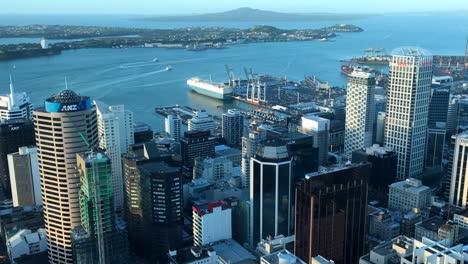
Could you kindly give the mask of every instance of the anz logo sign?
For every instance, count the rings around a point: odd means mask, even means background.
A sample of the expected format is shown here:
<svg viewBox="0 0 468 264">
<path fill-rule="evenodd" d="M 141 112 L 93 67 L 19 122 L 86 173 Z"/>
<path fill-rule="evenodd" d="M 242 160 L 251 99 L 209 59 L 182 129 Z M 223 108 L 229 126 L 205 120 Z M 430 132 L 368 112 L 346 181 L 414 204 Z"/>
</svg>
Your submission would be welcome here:
<svg viewBox="0 0 468 264">
<path fill-rule="evenodd" d="M 72 112 L 81 111 L 89 109 L 91 109 L 91 103 L 89 99 L 84 100 L 79 102 L 69 103 L 51 102 L 47 102 L 46 100 L 45 107 L 46 111 L 49 112 Z"/>
<path fill-rule="evenodd" d="M 78 105 L 74 104 L 76 105 L 62 105 L 61 110 L 60 108 L 60 112 L 65 112 L 78 111 L 79 109 L 78 110 Z"/>
</svg>

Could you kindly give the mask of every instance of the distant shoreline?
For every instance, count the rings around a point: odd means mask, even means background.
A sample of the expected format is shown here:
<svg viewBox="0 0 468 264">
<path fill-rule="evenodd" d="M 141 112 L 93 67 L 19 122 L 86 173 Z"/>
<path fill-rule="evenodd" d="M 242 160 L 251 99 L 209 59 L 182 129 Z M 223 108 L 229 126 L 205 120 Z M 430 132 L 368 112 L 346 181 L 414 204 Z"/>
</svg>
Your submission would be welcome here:
<svg viewBox="0 0 468 264">
<path fill-rule="evenodd" d="M 315 40 L 330 41 L 337 36 L 336 33 L 346 33 L 363 32 L 362 28 L 348 24 L 338 24 L 332 26 L 316 29 L 281 29 L 271 26 L 256 26 L 245 30 L 220 27 L 197 27 L 173 29 L 148 29 L 113 27 L 79 26 L 53 26 L 39 25 L 17 26 L 0 26 L 0 38 L 38 38 L 70 40 L 61 42 L 51 43 L 46 49 L 35 43 L 8 44 L 0 45 L 0 60 L 6 60 L 42 56 L 50 56 L 59 54 L 64 50 L 68 50 L 88 48 L 178 48 L 193 51 L 199 51 L 207 49 L 222 49 L 235 44 L 274 42 L 309 41 Z"/>
</svg>

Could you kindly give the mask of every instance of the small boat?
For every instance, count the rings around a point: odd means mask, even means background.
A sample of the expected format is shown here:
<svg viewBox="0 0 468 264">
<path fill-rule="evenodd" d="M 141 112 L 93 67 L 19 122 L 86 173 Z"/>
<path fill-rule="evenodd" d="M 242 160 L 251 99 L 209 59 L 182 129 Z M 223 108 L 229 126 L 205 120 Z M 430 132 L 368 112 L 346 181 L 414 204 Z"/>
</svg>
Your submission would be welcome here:
<svg viewBox="0 0 468 264">
<path fill-rule="evenodd" d="M 322 38 L 318 40 L 323 42 L 324 41 L 328 41 L 328 39 L 326 38 Z"/>
<path fill-rule="evenodd" d="M 158 60 L 160 59 L 156 57 L 151 61 L 156 62 L 160 61 Z"/>
<path fill-rule="evenodd" d="M 173 69 L 172 66 L 168 66 L 164 69 L 167 71 L 171 71 Z"/>
</svg>

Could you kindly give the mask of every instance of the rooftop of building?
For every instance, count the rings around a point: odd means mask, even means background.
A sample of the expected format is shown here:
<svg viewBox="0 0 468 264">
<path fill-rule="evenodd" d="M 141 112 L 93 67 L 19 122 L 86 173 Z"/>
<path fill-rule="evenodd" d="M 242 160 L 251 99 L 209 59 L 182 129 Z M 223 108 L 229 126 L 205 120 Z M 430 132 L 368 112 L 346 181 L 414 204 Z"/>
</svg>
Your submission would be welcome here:
<svg viewBox="0 0 468 264">
<path fill-rule="evenodd" d="M 412 178 L 409 178 L 403 181 L 397 182 L 396 182 L 390 185 L 390 189 L 398 189 L 407 192 L 407 193 L 418 194 L 422 192 L 427 192 L 431 190 L 428 186 L 424 186 L 420 180 Z"/>
<path fill-rule="evenodd" d="M 305 262 L 300 259 L 292 253 L 285 249 L 280 250 L 280 251 L 264 256 L 261 257 L 263 260 L 270 264 L 291 263 L 301 264 L 305 264 Z"/>
<path fill-rule="evenodd" d="M 256 260 L 255 256 L 248 251 L 235 241 L 231 239 L 227 239 L 229 240 L 224 240 L 216 242 L 209 246 L 211 246 L 215 250 L 217 255 L 224 261 L 223 263 L 239 264 L 241 263 L 245 264 L 249 263 L 249 260 L 252 261 Z M 257 261 L 253 263 L 258 263 Z"/>
<path fill-rule="evenodd" d="M 434 216 L 434 217 L 428 219 L 416 224 L 418 227 L 428 230 L 432 232 L 438 232 L 439 228 L 447 222 L 442 218 L 438 216 Z"/>
<path fill-rule="evenodd" d="M 4 127 L 13 126 L 17 126 L 26 123 L 28 123 L 32 124 L 32 121 L 26 119 L 20 118 L 22 119 L 16 119 L 0 120 L 0 126 Z"/>
<path fill-rule="evenodd" d="M 289 159 L 289 152 L 286 145 L 285 145 L 284 141 L 280 140 L 271 140 L 265 142 L 261 145 L 259 146 L 255 155 L 254 158 L 263 161 L 268 162 L 266 161 L 279 162 L 285 161 Z"/>
<path fill-rule="evenodd" d="M 151 126 L 145 123 L 141 122 L 134 122 L 134 132 L 142 132 L 151 130 Z"/>
<path fill-rule="evenodd" d="M 53 95 L 49 98 L 47 100 L 48 102 L 65 103 L 77 103 L 86 99 L 89 99 L 89 97 L 83 96 L 78 95 L 77 93 L 72 90 L 67 88 L 68 89 L 63 90 L 57 94 Z"/>
<path fill-rule="evenodd" d="M 176 173 L 180 171 L 177 167 L 173 167 L 166 163 L 167 162 L 159 161 L 152 161 L 154 162 L 149 162 L 139 165 L 139 169 L 142 171 L 146 171 L 150 174 L 158 173 L 161 174 L 172 173 Z"/>
<path fill-rule="evenodd" d="M 349 163 L 345 164 L 339 164 L 326 167 L 321 167 L 321 169 L 317 172 L 309 173 L 305 175 L 305 178 L 308 179 L 319 176 L 325 174 L 332 173 L 336 172 L 353 168 L 357 168 L 362 166 L 367 163 Z"/>
<path fill-rule="evenodd" d="M 184 248 L 172 251 L 169 252 L 169 258 L 175 261 L 175 263 L 181 263 L 179 264 L 187 263 L 191 263 L 196 261 L 197 260 L 201 260 L 209 257 L 216 254 L 215 250 L 211 248 L 189 247 L 185 248 Z"/>
<path fill-rule="evenodd" d="M 207 202 L 196 204 L 195 203 L 192 207 L 193 211 L 197 213 L 200 216 L 204 216 L 204 215 L 213 213 L 214 209 L 217 208 L 221 208 L 221 210 L 225 210 L 230 208 L 230 204 L 222 200 L 219 201 L 213 202 Z"/>
<path fill-rule="evenodd" d="M 375 76 L 374 70 L 371 68 L 365 66 L 363 67 L 355 67 L 354 66 L 353 71 L 350 75 L 350 77 L 359 78 L 374 78 Z"/>
<path fill-rule="evenodd" d="M 383 147 L 377 144 L 374 144 L 374 145 L 365 149 L 365 152 L 370 155 L 378 156 L 390 154 L 395 154 L 396 156 L 396 152 L 395 152 L 391 149 L 387 147 Z"/>
<path fill-rule="evenodd" d="M 431 54 L 428 50 L 418 47 L 407 46 L 403 46 L 395 49 L 390 53 L 394 56 L 431 56 Z"/>
<path fill-rule="evenodd" d="M 110 164 L 110 160 L 104 152 L 98 151 L 86 151 L 88 152 L 84 152 L 77 154 L 88 164 L 95 162 L 101 163 L 106 162 Z"/>
<path fill-rule="evenodd" d="M 184 132 L 184 138 L 189 138 L 206 137 L 210 137 L 211 135 L 210 131 L 205 131 L 195 130 L 191 130 L 193 131 L 188 131 Z"/>
<path fill-rule="evenodd" d="M 232 148 L 225 145 L 217 145 L 219 146 L 215 146 L 215 151 L 218 156 L 223 156 L 236 155 L 236 154 L 240 155 L 241 153 L 242 152 L 238 149 Z"/>
</svg>

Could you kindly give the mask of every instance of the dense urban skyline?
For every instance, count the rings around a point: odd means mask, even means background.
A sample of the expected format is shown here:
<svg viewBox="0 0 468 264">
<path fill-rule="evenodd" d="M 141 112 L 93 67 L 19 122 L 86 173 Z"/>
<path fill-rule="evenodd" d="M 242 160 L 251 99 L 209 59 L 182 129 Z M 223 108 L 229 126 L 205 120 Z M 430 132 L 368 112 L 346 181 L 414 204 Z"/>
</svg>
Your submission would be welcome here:
<svg viewBox="0 0 468 264">
<path fill-rule="evenodd" d="M 468 68 L 468 18 L 448 10 L 468 10 L 468 4 L 461 1 L 382 1 L 377 5 L 369 1 L 350 2 L 343 0 L 315 3 L 298 0 L 269 2 L 260 0 L 250 7 L 208 15 L 162 17 L 157 15 L 211 13 L 251 5 L 245 0 L 225 4 L 207 0 L 166 2 L 143 0 L 62 1 L 58 2 L 25 0 L 1 5 L 0 27 L 0 262 L 20 264 L 325 264 L 419 264 L 464 263 L 468 261 Z M 31 10 L 40 15 L 10 15 L 16 11 L 27 13 Z M 1 85 L 1 79 L 10 75 L 9 84 Z M 369 15 L 403 11 L 407 14 Z M 64 84 L 54 80 L 67 75 Z M 67 11 L 78 15 L 60 15 Z"/>
</svg>

